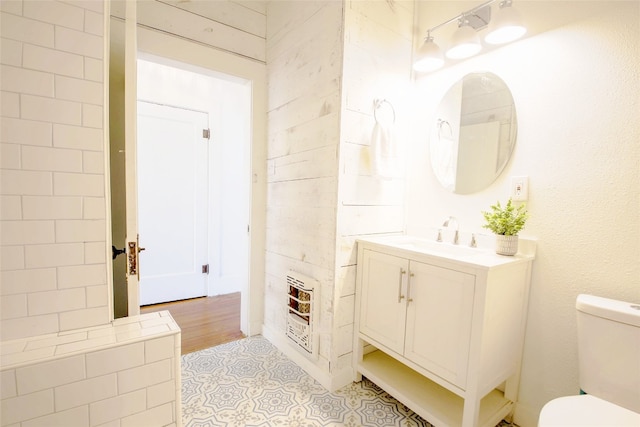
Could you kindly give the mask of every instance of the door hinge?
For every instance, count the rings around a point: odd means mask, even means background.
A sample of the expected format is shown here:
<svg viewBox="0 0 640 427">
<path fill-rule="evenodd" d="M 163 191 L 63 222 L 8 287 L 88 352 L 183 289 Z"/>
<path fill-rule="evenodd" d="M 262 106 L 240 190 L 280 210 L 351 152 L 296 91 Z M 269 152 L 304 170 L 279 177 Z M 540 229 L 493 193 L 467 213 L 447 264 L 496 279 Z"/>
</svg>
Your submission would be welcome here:
<svg viewBox="0 0 640 427">
<path fill-rule="evenodd" d="M 202 265 L 202 273 L 205 274 L 209 274 L 209 264 L 206 264 Z"/>
<path fill-rule="evenodd" d="M 205 139 L 210 139 L 210 129 L 203 129 L 202 136 Z"/>
</svg>

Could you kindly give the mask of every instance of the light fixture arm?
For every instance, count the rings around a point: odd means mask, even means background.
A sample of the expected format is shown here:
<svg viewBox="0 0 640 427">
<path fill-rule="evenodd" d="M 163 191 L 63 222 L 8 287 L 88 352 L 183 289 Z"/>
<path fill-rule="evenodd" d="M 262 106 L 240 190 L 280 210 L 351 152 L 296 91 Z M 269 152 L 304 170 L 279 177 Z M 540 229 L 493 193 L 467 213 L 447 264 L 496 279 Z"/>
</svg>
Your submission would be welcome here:
<svg viewBox="0 0 640 427">
<path fill-rule="evenodd" d="M 430 36 L 430 33 L 446 25 L 458 20 L 464 19 L 467 15 L 471 15 L 483 8 L 493 3 L 498 0 L 489 0 L 467 11 L 457 15 L 448 20 L 437 25 L 427 30 L 427 37 Z"/>
</svg>

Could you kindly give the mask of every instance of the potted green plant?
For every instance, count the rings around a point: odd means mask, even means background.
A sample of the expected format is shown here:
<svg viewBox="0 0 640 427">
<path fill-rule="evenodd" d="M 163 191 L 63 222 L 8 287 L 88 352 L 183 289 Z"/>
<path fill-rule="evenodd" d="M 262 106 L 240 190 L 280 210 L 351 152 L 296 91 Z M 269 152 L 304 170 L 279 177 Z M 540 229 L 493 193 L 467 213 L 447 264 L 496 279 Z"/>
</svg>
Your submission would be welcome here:
<svg viewBox="0 0 640 427">
<path fill-rule="evenodd" d="M 499 201 L 495 204 L 490 206 L 491 211 L 482 211 L 486 223 L 482 226 L 492 231 L 496 236 L 496 253 L 504 255 L 516 255 L 518 248 L 518 234 L 524 227 L 529 216 L 524 203 L 516 207 L 510 198 L 503 208 Z"/>
</svg>

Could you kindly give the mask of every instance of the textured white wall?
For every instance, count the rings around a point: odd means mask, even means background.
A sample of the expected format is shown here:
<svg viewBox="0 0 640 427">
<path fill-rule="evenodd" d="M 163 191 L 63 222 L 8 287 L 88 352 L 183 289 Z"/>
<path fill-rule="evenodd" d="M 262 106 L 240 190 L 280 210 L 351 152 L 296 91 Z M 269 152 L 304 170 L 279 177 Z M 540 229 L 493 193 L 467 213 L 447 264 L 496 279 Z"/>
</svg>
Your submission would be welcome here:
<svg viewBox="0 0 640 427">
<path fill-rule="evenodd" d="M 499 199 L 507 200 L 509 176 L 528 175 L 530 186 L 528 206 L 532 217 L 521 235 L 538 239 L 538 252 L 533 271 L 520 398 L 516 411 L 515 422 L 524 427 L 536 425 L 540 408 L 554 397 L 578 393 L 575 299 L 580 292 L 640 303 L 640 81 L 640 3 L 636 1 L 616 2 L 561 2 L 567 14 L 587 9 L 594 12 L 566 24 L 418 79 L 417 108 L 420 114 L 416 122 L 409 188 L 407 229 L 409 233 L 433 237 L 431 227 L 438 227 L 446 215 L 457 215 L 464 231 L 484 232 L 480 212 Z M 462 196 L 448 193 L 439 186 L 429 167 L 426 137 L 430 118 L 439 100 L 448 87 L 467 73 L 489 70 L 503 78 L 513 92 L 518 116 L 518 138 L 514 154 L 505 171 L 488 189 L 475 194 Z M 527 2 L 538 8 L 539 16 L 549 13 L 549 2 Z"/>
</svg>

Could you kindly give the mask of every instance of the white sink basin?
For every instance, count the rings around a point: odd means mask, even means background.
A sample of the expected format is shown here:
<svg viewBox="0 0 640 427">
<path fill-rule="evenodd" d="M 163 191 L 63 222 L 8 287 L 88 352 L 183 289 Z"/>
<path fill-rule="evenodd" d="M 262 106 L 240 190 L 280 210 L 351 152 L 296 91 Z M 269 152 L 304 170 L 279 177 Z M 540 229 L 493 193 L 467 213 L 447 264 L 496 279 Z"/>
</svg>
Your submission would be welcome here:
<svg viewBox="0 0 640 427">
<path fill-rule="evenodd" d="M 402 248 L 412 250 L 438 256 L 445 256 L 458 258 L 481 254 L 483 250 L 462 245 L 457 245 L 409 236 L 395 236 L 393 237 L 387 237 L 387 243 Z"/>
</svg>

